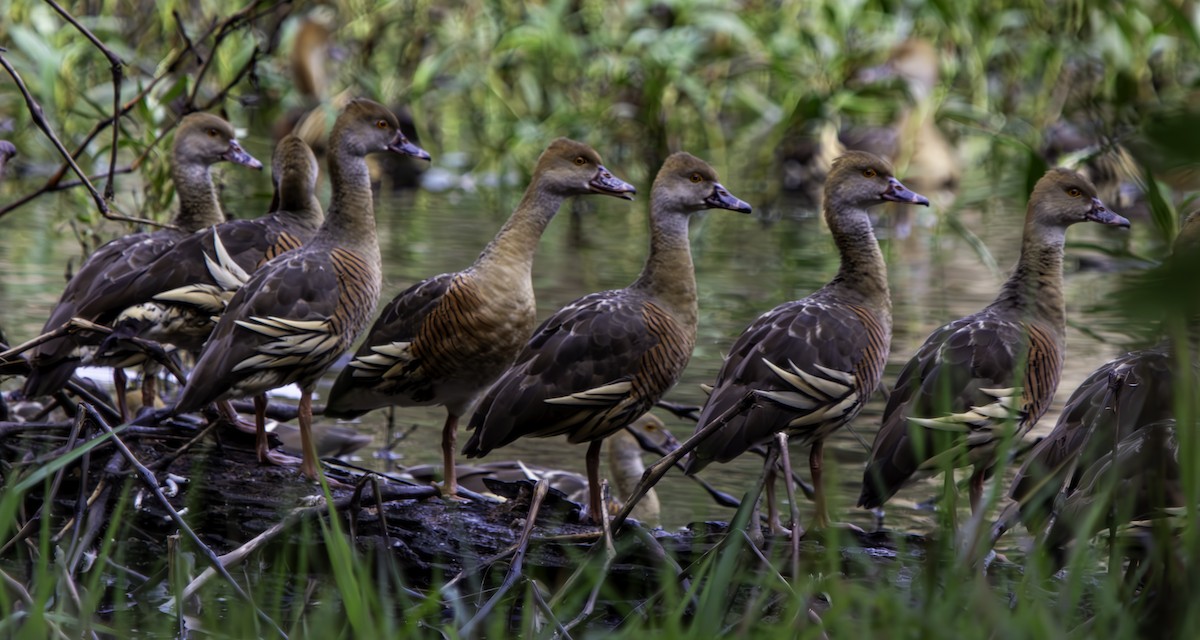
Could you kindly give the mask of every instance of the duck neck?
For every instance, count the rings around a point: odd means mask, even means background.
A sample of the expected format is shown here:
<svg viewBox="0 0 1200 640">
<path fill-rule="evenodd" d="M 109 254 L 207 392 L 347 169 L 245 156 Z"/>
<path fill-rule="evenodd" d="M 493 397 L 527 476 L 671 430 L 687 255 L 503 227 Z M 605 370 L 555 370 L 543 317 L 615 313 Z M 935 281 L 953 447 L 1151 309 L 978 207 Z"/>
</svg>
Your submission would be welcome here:
<svg viewBox="0 0 1200 640">
<path fill-rule="evenodd" d="M 1060 333 L 1065 332 L 1065 306 L 1062 288 L 1063 247 L 1065 240 L 1065 228 L 1039 225 L 1031 221 L 1026 223 L 1020 257 L 1016 266 L 992 306 L 1010 308 L 1022 316 L 1040 320 L 1055 328 Z"/>
<path fill-rule="evenodd" d="M 477 273 L 484 274 L 495 271 L 513 273 L 515 277 L 524 277 L 527 281 L 531 276 L 531 269 L 534 255 L 542 234 L 565 200 L 564 196 L 551 192 L 543 187 L 539 179 L 535 178 L 525 192 L 523 198 L 504 225 L 474 263 Z"/>
<path fill-rule="evenodd" d="M 840 266 L 837 274 L 827 287 L 855 298 L 857 302 L 876 310 L 890 310 L 890 297 L 885 263 L 866 210 L 841 204 L 835 212 L 834 205 L 827 203 L 825 217 L 840 255 Z"/>
<path fill-rule="evenodd" d="M 363 156 L 352 153 L 335 144 L 331 145 L 329 167 L 332 192 L 329 210 L 318 237 L 321 241 L 356 251 L 369 257 L 374 255 L 374 262 L 378 262 L 379 255 L 371 185 L 367 163 Z"/>
<path fill-rule="evenodd" d="M 205 164 L 177 160 L 173 165 L 172 175 L 179 201 L 179 207 L 172 223 L 187 234 L 226 221 L 220 204 L 216 188 L 213 182 L 209 166 Z"/>
<path fill-rule="evenodd" d="M 288 176 L 280 182 L 278 189 L 279 199 L 279 204 L 276 210 L 304 225 L 316 229 L 323 221 L 324 216 L 320 203 L 312 189 L 312 180 L 307 176 Z"/>
<path fill-rule="evenodd" d="M 640 276 L 630 287 L 648 292 L 662 301 L 673 315 L 687 326 L 696 327 L 697 318 L 696 285 L 688 232 L 689 214 L 651 200 L 651 219 L 650 252 Z"/>
</svg>

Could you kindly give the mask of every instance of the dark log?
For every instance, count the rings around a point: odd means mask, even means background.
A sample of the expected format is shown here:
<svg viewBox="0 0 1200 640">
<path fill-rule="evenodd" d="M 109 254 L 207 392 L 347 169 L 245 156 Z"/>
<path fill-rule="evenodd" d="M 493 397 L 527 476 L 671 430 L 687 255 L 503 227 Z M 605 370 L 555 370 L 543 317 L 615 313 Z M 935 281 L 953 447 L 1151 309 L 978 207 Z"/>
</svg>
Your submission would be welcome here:
<svg viewBox="0 0 1200 640">
<path fill-rule="evenodd" d="M 203 545 L 221 557 L 280 523 L 295 520 L 281 534 L 255 552 L 268 565 L 303 553 L 313 573 L 327 572 L 317 518 L 329 520 L 330 508 L 320 506 L 321 486 L 305 479 L 293 468 L 258 465 L 252 437 L 226 426 L 178 451 L 199 432 L 181 427 L 169 435 L 168 422 L 158 428 L 127 428 L 120 436 L 136 458 L 166 484 L 169 473 L 178 491 L 166 499 L 178 511 Z M 442 499 L 434 488 L 376 475 L 378 491 L 362 482 L 363 476 L 332 463 L 325 465 L 325 475 L 338 486 L 330 491 L 340 530 L 352 532 L 354 545 L 366 553 L 385 558 L 409 589 L 427 590 L 428 597 L 438 597 L 441 587 L 460 573 L 469 593 L 482 593 L 498 584 L 507 569 L 493 566 L 511 552 L 525 523 L 534 486 L 531 481 L 491 484 L 492 492 L 506 497 L 454 501 Z M 616 555 L 605 577 L 604 594 L 621 593 L 623 611 L 658 594 L 668 576 L 689 577 L 688 568 L 730 533 L 724 522 L 695 523 L 678 531 L 646 530 L 630 520 L 615 538 Z M 554 590 L 591 557 L 593 544 L 603 544 L 598 528 L 581 521 L 581 507 L 553 489 L 540 507 L 533 535 L 523 557 L 523 575 Z M 909 590 L 923 563 L 929 542 L 920 536 L 888 533 L 861 534 L 839 530 L 843 573 L 848 577 L 874 581 L 896 580 L 904 572 L 906 584 L 894 586 Z M 121 562 L 131 570 L 161 581 L 170 538 L 179 531 L 164 506 L 151 499 L 141 499 L 126 516 Z M 78 496 L 90 494 L 99 483 L 145 495 L 145 485 L 124 467 L 93 464 L 77 473 L 63 474 L 63 485 L 54 496 L 55 529 L 77 511 Z M 43 426 L 36 429 L 11 429 L 0 450 L 8 465 L 1 469 L 6 477 L 31 468 L 33 461 L 64 448 L 69 430 Z M 822 566 L 828 554 L 820 541 L 806 540 L 800 544 L 799 568 Z M 764 557 L 783 558 L 775 569 L 786 574 L 788 539 L 768 535 Z M 613 603 L 601 602 L 587 626 L 620 624 Z M 40 487 L 27 494 L 28 505 L 41 505 Z"/>
</svg>

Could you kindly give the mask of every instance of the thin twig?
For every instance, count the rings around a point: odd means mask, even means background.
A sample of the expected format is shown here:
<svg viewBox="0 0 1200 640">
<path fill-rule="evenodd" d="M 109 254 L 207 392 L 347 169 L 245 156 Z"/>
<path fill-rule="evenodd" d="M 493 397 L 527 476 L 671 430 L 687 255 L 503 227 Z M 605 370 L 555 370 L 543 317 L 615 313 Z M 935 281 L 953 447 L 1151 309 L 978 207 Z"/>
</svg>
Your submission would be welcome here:
<svg viewBox="0 0 1200 640">
<path fill-rule="evenodd" d="M 123 60 L 108 48 L 89 30 L 81 24 L 68 12 L 52 0 L 45 0 L 51 7 L 80 32 L 96 47 L 103 53 L 108 60 L 111 68 L 113 87 L 113 112 L 112 121 L 116 121 L 121 106 L 120 102 L 121 88 L 123 76 Z M 104 195 L 105 199 L 110 201 L 115 197 L 114 174 L 117 162 L 117 156 L 119 141 L 119 127 L 112 126 L 113 136 L 111 145 L 109 166 Z"/>
<path fill-rule="evenodd" d="M 65 161 L 47 180 L 42 186 L 30 193 L 0 207 L 0 217 L 28 203 L 47 192 L 60 190 L 60 185 L 69 168 L 78 170 L 75 162 L 96 137 L 107 127 L 116 125 L 118 119 L 126 115 L 149 96 L 163 80 L 176 74 L 184 58 L 193 53 L 199 56 L 191 45 L 191 40 L 185 37 L 189 46 L 177 48 L 173 56 L 162 65 L 163 72 L 147 81 L 139 92 L 121 106 L 114 116 L 98 121 L 82 139 L 75 151 L 69 155 L 64 155 Z M 244 23 L 248 24 L 282 7 L 289 6 L 289 2 L 276 3 L 257 13 L 253 12 L 261 0 L 256 0 L 252 4 L 221 22 L 214 21 L 195 41 L 205 41 L 219 30 L 227 32 Z M 177 121 L 164 128 L 151 143 L 128 168 L 114 172 L 127 172 L 137 170 L 148 156 L 178 123 Z M 136 218 L 111 215 L 106 206 L 101 212 L 107 219 L 138 222 L 146 222 Z M 81 175 L 81 181 L 70 186 L 88 186 L 95 197 L 99 197 L 89 179 Z M 250 69 L 246 68 L 236 76 L 235 83 L 239 82 Z M 229 92 L 227 87 L 219 94 L 222 98 Z M 194 80 L 198 86 L 201 80 L 197 76 Z M 110 163 L 110 174 L 115 171 L 111 168 L 116 163 Z"/>
<path fill-rule="evenodd" d="M 33 608 L 33 600 L 31 595 L 22 583 L 16 580 L 0 567 L 0 583 L 15 594 L 20 601 L 28 608 Z"/>
<path fill-rule="evenodd" d="M 13 536 L 13 537 L 0 546 L 0 555 L 17 543 L 27 538 L 38 525 L 42 517 L 48 516 L 45 512 L 54 503 L 65 472 L 65 467 L 55 474 L 49 492 L 38 509 Z M 68 451 L 74 448 L 77 437 L 83 426 L 83 420 L 77 417 L 72 423 L 72 430 L 68 438 L 68 445 L 64 448 Z"/>
<path fill-rule="evenodd" d="M 536 580 L 529 577 L 528 581 L 530 585 L 535 605 L 554 625 L 560 637 L 566 640 L 573 640 L 568 631 L 557 618 L 542 594 L 542 585 Z"/>
<path fill-rule="evenodd" d="M 672 435 L 668 444 L 674 445 L 669 448 L 652 440 L 651 438 L 635 429 L 626 426 L 625 431 L 633 436 L 643 450 L 659 455 L 660 457 L 665 456 L 679 446 L 678 441 Z M 688 478 L 700 485 L 718 505 L 737 509 L 739 501 L 733 496 L 714 487 L 699 475 L 684 475 Z M 675 466 L 683 470 L 684 466 L 681 460 L 676 462 Z"/>
<path fill-rule="evenodd" d="M 596 576 L 595 583 L 583 608 L 577 616 L 565 625 L 567 630 L 573 629 L 592 615 L 601 590 L 611 570 L 612 565 L 617 555 L 613 541 L 611 523 L 607 509 L 603 509 L 602 514 L 603 522 L 602 527 L 604 546 L 604 561 L 599 572 Z M 560 594 L 565 594 L 567 588 L 565 584 Z"/>
<path fill-rule="evenodd" d="M 252 52 L 250 58 L 229 83 L 219 91 L 200 108 L 201 111 L 208 111 L 221 102 L 224 101 L 228 94 L 250 71 L 254 69 L 261 54 L 260 49 L 256 46 Z"/>
<path fill-rule="evenodd" d="M 212 64 L 216 57 L 215 52 L 227 37 L 237 30 L 243 22 L 247 20 L 248 16 L 254 15 L 254 11 L 262 0 L 254 0 L 250 4 L 220 23 L 215 28 L 216 32 L 211 50 L 194 76 L 192 90 L 187 98 L 186 104 L 191 107 L 195 106 L 199 90 L 203 83 L 203 78 L 211 68 Z"/>
<path fill-rule="evenodd" d="M 541 505 L 548 493 L 549 484 L 540 480 L 536 485 L 525 524 L 519 538 L 519 546 L 515 553 L 507 575 L 499 588 L 477 613 L 459 631 L 459 636 L 466 638 L 475 637 L 479 627 L 504 596 L 517 582 L 522 575 L 523 564 L 525 556 Z"/>
<path fill-rule="evenodd" d="M 788 592 L 793 595 L 795 594 L 793 587 L 768 558 L 764 555 L 751 538 L 749 532 L 742 530 L 738 532 L 744 539 L 754 555 L 758 558 L 762 565 L 763 570 L 770 574 L 779 581 Z"/>
<path fill-rule="evenodd" d="M 732 406 L 716 419 L 697 431 L 677 449 L 653 464 L 644 472 L 642 478 L 613 521 L 613 532 L 619 531 L 640 499 L 681 459 L 696 447 L 701 442 L 727 423 L 735 415 L 751 405 L 757 400 L 754 392 L 747 392 L 739 402 Z"/>
<path fill-rule="evenodd" d="M 103 215 L 107 215 L 109 210 L 106 202 L 97 191 L 85 174 L 51 129 L 46 119 L 42 108 L 29 91 L 19 73 L 15 70 L 4 56 L 0 53 L 0 63 L 13 79 L 19 90 L 25 98 L 27 108 L 35 124 L 45 134 L 75 173 L 84 183 L 99 211 Z"/>
<path fill-rule="evenodd" d="M 189 37 L 184 26 L 183 21 L 177 10 L 172 10 L 172 15 L 175 20 L 178 33 L 183 40 L 185 45 L 184 52 L 190 52 L 195 54 L 197 64 L 203 64 L 204 58 L 196 49 L 192 41 Z"/>
</svg>

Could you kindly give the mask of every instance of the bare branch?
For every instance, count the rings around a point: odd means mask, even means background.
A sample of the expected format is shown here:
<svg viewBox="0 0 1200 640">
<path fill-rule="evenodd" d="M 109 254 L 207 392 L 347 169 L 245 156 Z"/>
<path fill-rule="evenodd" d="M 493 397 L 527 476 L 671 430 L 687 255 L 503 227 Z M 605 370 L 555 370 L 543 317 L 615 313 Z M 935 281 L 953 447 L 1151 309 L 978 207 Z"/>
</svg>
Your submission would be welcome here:
<svg viewBox="0 0 1200 640">
<path fill-rule="evenodd" d="M 108 205 L 88 179 L 85 174 L 51 129 L 46 119 L 42 108 L 29 91 L 20 75 L 4 56 L 0 53 L 0 63 L 13 79 L 18 88 L 26 100 L 26 104 L 36 126 L 41 129 L 73 170 L 85 184 L 97 207 L 102 215 L 108 215 Z"/>
<path fill-rule="evenodd" d="M 45 0 L 51 7 L 80 32 L 96 47 L 104 54 L 110 63 L 113 86 L 113 113 L 112 120 L 115 122 L 121 109 L 120 101 L 121 87 L 123 76 L 123 60 L 103 44 L 93 33 L 80 23 L 68 12 L 52 0 Z M 110 152 L 109 171 L 105 186 L 104 196 L 106 200 L 112 200 L 115 196 L 115 190 L 113 182 L 117 159 L 119 136 L 119 127 L 114 126 L 112 142 Z"/>
</svg>

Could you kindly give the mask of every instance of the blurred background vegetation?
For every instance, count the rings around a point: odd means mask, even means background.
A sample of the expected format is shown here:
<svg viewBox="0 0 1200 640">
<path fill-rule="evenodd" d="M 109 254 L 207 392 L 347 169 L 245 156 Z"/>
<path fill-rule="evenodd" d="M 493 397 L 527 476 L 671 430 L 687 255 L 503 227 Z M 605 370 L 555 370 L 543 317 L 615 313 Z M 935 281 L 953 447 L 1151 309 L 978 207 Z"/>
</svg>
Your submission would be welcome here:
<svg viewBox="0 0 1200 640">
<path fill-rule="evenodd" d="M 1002 181 L 1023 194 L 1044 168 L 1050 133 L 1063 121 L 1084 130 L 1095 154 L 1126 144 L 1142 166 L 1162 180 L 1192 162 L 1197 120 L 1186 113 L 1200 66 L 1195 3 L 1178 1 L 812 0 L 555 0 L 521 3 L 475 0 L 448 3 L 425 0 L 298 2 L 88 0 L 64 6 L 125 62 L 121 99 L 134 107 L 121 122 L 121 156 L 126 166 L 155 144 L 182 111 L 213 107 L 265 137 L 292 112 L 344 94 L 369 96 L 408 109 L 425 147 L 460 171 L 488 174 L 522 171 L 552 136 L 567 135 L 587 140 L 636 181 L 651 175 L 667 152 L 684 147 L 739 175 L 766 177 L 757 191 L 773 193 L 781 143 L 823 127 L 888 123 L 908 101 L 903 84 L 859 81 L 863 69 L 883 62 L 895 46 L 913 36 L 929 41 L 939 54 L 940 80 L 933 99 L 937 122 L 961 150 L 967 176 L 961 204 L 983 203 Z M 112 82 L 107 59 L 47 4 L 35 0 L 3 0 L 0 42 L 69 149 L 112 112 Z M 16 143 L 22 154 L 16 170 L 37 173 L 60 161 L 36 129 L 13 82 L 0 83 L 0 135 Z M 329 40 L 315 45 L 319 78 L 311 84 L 295 81 L 289 56 L 305 20 L 326 26 Z M 127 213 L 158 216 L 168 199 L 164 154 L 158 152 L 137 166 L 149 186 L 143 200 L 124 204 Z M 100 134 L 81 150 L 81 165 L 99 174 L 105 169 L 111 136 Z M 1154 218 L 1165 241 L 1175 226 L 1170 192 Z M 87 206 L 61 208 L 87 217 Z"/>
</svg>

